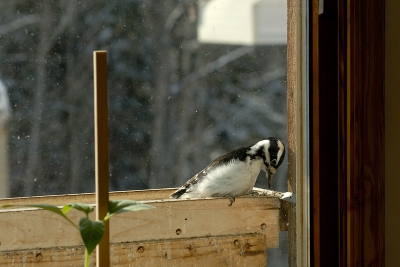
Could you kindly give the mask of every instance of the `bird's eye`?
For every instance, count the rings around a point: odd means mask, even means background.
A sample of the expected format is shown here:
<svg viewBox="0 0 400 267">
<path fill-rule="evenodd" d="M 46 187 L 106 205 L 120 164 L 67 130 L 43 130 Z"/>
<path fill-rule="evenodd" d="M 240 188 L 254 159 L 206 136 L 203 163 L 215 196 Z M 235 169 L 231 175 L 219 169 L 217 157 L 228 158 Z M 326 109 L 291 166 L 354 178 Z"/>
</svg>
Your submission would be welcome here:
<svg viewBox="0 0 400 267">
<path fill-rule="evenodd" d="M 273 159 L 271 162 L 272 165 L 276 165 L 276 159 Z"/>
</svg>

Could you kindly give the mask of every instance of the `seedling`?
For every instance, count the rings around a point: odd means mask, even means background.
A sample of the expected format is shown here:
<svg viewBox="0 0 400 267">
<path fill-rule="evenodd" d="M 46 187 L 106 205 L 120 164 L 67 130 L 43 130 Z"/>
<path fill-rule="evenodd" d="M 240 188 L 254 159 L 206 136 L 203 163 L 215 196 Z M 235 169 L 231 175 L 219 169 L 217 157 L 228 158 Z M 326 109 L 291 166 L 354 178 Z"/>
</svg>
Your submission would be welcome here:
<svg viewBox="0 0 400 267">
<path fill-rule="evenodd" d="M 115 215 L 124 212 L 136 211 L 154 208 L 154 206 L 130 200 L 111 200 L 109 202 L 107 215 L 101 220 L 95 220 L 93 221 L 89 219 L 89 213 L 94 212 L 94 206 L 82 203 L 75 203 L 64 205 L 61 209 L 56 206 L 45 204 L 7 205 L 0 206 L 3 208 L 24 206 L 29 207 L 39 208 L 50 211 L 61 216 L 74 226 L 80 233 L 85 247 L 85 267 L 89 267 L 89 261 L 90 255 L 94 250 L 100 241 L 105 231 L 105 222 Z M 65 214 L 72 209 L 76 209 L 85 213 L 85 217 L 81 218 L 78 225 L 71 221 Z"/>
</svg>

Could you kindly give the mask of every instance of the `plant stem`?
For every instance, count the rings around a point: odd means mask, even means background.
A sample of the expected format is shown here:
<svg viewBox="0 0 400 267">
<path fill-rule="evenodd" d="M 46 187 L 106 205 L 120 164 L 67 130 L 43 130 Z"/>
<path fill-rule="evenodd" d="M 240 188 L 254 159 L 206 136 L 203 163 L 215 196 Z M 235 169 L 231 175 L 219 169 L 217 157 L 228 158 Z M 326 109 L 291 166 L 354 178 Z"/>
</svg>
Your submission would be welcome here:
<svg viewBox="0 0 400 267">
<path fill-rule="evenodd" d="M 90 254 L 89 254 L 87 249 L 85 247 L 85 262 L 84 267 L 89 267 L 89 264 Z"/>
</svg>

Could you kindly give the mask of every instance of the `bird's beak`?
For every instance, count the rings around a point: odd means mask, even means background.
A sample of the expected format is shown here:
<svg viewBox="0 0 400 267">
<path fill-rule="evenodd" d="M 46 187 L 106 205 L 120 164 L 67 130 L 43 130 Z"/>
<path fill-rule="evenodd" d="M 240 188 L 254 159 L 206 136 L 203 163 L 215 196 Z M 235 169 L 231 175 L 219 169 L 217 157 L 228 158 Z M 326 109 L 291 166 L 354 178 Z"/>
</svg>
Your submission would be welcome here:
<svg viewBox="0 0 400 267">
<path fill-rule="evenodd" d="M 268 178 L 267 176 L 268 184 L 268 189 L 271 190 L 273 189 L 271 187 L 273 175 L 275 174 L 276 170 L 274 167 L 270 166 L 271 167 L 267 168 Z"/>
<path fill-rule="evenodd" d="M 276 173 L 276 169 L 275 168 L 271 166 L 269 169 L 269 173 L 274 174 Z"/>
</svg>

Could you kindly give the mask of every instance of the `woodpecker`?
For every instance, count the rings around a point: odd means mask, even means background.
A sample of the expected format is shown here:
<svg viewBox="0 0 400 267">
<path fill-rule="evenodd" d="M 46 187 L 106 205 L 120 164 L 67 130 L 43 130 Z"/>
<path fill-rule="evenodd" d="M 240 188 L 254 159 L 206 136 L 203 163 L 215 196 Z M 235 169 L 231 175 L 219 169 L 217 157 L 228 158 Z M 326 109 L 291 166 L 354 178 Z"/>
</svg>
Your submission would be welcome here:
<svg viewBox="0 0 400 267">
<path fill-rule="evenodd" d="M 269 137 L 250 146 L 237 148 L 217 158 L 213 161 L 204 169 L 195 175 L 190 179 L 181 187 L 169 196 L 178 199 L 212 197 L 228 197 L 230 201 L 229 207 L 234 202 L 236 196 L 248 194 L 253 188 L 259 173 L 262 169 L 266 173 L 266 177 L 268 181 L 268 186 L 270 190 L 272 178 L 277 169 L 282 163 L 285 156 L 285 146 L 280 140 L 274 137 Z"/>
</svg>

